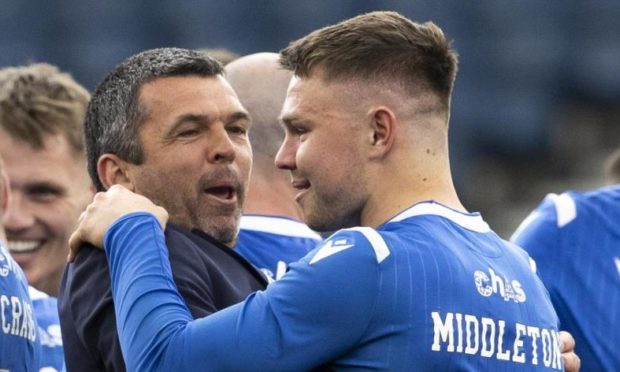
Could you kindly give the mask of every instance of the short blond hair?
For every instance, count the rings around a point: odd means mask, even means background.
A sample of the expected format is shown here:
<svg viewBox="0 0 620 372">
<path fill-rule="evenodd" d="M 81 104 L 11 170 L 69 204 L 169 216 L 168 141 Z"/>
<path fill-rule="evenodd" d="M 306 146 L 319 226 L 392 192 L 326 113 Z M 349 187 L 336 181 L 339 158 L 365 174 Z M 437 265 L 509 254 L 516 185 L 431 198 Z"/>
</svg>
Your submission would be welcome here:
<svg viewBox="0 0 620 372">
<path fill-rule="evenodd" d="M 416 95 L 430 91 L 436 94 L 444 107 L 448 109 L 458 64 L 457 55 L 439 27 L 432 22 L 416 23 L 395 12 L 379 11 L 361 15 L 315 31 L 300 39 L 292 42 L 280 52 L 280 62 L 284 68 L 291 70 L 300 78 L 309 77 L 318 67 L 323 71 L 326 80 L 364 79 L 373 82 L 401 83 L 407 92 Z"/>
<path fill-rule="evenodd" d="M 88 91 L 76 82 L 69 74 L 61 72 L 57 67 L 43 63 L 39 63 L 26 66 L 0 68 L 0 126 L 14 138 L 27 143 L 36 149 L 42 149 L 46 135 L 64 134 L 75 153 L 84 153 L 84 120 L 88 103 L 90 97 Z"/>
</svg>

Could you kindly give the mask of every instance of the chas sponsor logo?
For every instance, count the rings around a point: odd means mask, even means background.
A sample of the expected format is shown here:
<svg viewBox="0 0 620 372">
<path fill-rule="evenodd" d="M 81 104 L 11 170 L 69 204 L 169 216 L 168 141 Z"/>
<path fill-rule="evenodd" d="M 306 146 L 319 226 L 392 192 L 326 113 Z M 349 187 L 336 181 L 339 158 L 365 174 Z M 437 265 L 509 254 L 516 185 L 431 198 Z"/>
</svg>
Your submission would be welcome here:
<svg viewBox="0 0 620 372">
<path fill-rule="evenodd" d="M 519 280 L 511 280 L 498 274 L 492 269 L 488 267 L 488 273 L 477 269 L 474 273 L 474 282 L 479 294 L 485 297 L 489 297 L 492 295 L 498 295 L 506 301 L 513 301 L 516 303 L 522 303 L 526 301 L 526 295 Z"/>
</svg>

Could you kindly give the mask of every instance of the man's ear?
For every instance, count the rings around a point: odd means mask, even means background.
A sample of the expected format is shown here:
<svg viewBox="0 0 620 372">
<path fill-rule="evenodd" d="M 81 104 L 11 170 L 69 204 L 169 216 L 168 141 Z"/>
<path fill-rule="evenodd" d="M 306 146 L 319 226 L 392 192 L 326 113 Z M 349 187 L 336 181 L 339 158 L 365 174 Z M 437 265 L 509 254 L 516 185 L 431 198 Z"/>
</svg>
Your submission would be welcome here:
<svg viewBox="0 0 620 372">
<path fill-rule="evenodd" d="M 106 153 L 100 157 L 97 163 L 97 170 L 100 181 L 106 189 L 109 189 L 112 185 L 119 184 L 134 192 L 134 184 L 128 172 L 128 163 L 114 154 Z"/>
<path fill-rule="evenodd" d="M 394 143 L 396 119 L 394 112 L 386 106 L 381 106 L 373 108 L 369 111 L 369 115 L 371 123 L 371 131 L 372 135 L 371 142 L 372 146 L 371 155 L 373 157 L 383 157 L 390 151 Z"/>
</svg>

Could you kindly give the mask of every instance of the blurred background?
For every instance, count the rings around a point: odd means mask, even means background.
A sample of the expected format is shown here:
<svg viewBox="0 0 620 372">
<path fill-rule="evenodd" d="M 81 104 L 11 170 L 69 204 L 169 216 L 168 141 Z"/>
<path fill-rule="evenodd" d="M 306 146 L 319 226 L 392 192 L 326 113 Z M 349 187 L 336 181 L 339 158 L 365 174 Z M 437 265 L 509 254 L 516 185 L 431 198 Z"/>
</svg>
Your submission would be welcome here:
<svg viewBox="0 0 620 372">
<path fill-rule="evenodd" d="M 127 56 L 148 48 L 171 46 L 191 48 L 226 48 L 240 55 L 262 51 L 277 51 L 310 31 L 370 10 L 396 10 L 416 21 L 431 20 L 438 24 L 452 41 L 460 56 L 460 68 L 455 89 L 451 122 L 451 144 L 455 181 L 468 209 L 481 212 L 492 227 L 506 239 L 547 193 L 591 188 L 603 184 L 603 161 L 620 143 L 620 0 L 525 0 L 515 1 L 483 0 L 401 1 L 339 0 L 327 1 L 305 0 L 228 0 L 224 1 L 148 0 L 114 1 L 92 0 L 0 0 L 0 67 L 46 61 L 57 65 L 91 90 L 104 75 Z"/>
</svg>

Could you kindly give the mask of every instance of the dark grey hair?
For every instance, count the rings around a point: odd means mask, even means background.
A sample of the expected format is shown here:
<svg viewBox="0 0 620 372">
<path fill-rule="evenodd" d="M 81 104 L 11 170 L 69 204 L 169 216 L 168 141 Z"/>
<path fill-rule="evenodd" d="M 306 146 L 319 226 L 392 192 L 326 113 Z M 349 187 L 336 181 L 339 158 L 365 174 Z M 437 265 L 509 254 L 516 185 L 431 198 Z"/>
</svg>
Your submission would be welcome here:
<svg viewBox="0 0 620 372">
<path fill-rule="evenodd" d="M 159 48 L 141 52 L 128 58 L 112 70 L 99 84 L 92 96 L 88 108 L 85 123 L 86 148 L 89 174 L 98 191 L 105 190 L 97 171 L 97 161 L 104 153 L 112 153 L 133 164 L 141 164 L 143 160 L 143 152 L 138 133 L 144 114 L 139 104 L 139 93 L 142 86 L 149 82 L 162 77 L 198 75 L 199 76 L 212 76 L 222 74 L 224 69 L 219 62 L 196 51 L 177 48 Z"/>
</svg>

